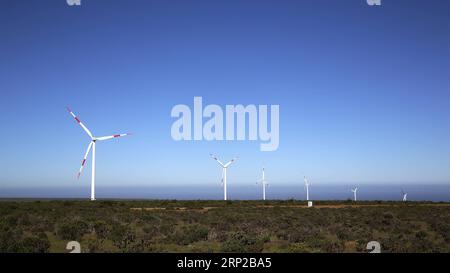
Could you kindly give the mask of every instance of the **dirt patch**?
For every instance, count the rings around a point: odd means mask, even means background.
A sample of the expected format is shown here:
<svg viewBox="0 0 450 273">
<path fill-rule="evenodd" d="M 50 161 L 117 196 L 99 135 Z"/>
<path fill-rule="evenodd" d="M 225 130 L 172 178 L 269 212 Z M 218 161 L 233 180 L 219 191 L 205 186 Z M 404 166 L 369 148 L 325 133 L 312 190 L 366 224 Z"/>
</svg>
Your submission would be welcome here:
<svg viewBox="0 0 450 273">
<path fill-rule="evenodd" d="M 130 210 L 135 211 L 149 211 L 162 210 L 166 210 L 166 208 L 160 207 L 154 207 L 152 208 L 130 208 Z"/>
<path fill-rule="evenodd" d="M 180 212 L 192 211 L 201 212 L 206 212 L 212 209 L 219 208 L 217 207 L 209 207 L 197 208 L 177 207 L 172 208 L 158 207 L 147 207 L 143 208 L 130 208 L 130 210 L 135 211 L 155 211 L 162 210 Z"/>
<path fill-rule="evenodd" d="M 191 211 L 198 212 L 202 212 L 202 213 L 210 211 L 210 210 L 219 208 L 221 207 L 205 207 L 199 208 L 177 207 L 170 208 L 162 207 L 144 207 L 142 208 L 130 208 L 130 210 L 135 211 L 159 211 L 166 210 L 164 211 L 184 212 Z M 374 207 L 391 207 L 408 206 L 409 204 L 331 204 L 329 205 L 314 205 L 313 208 L 322 209 L 320 208 L 336 209 L 351 208 Z M 277 208 L 296 208 L 303 209 L 310 208 L 306 205 L 257 205 L 252 208 L 270 209 Z M 410 204 L 416 206 L 437 207 L 449 207 L 450 205 L 446 203 L 440 204 L 416 204 L 412 203 Z"/>
<path fill-rule="evenodd" d="M 335 205 L 314 205 L 313 208 L 329 208 L 336 209 L 349 208 L 370 207 L 383 207 L 404 206 L 408 206 L 408 204 L 337 204 Z M 282 205 L 278 206 L 270 205 L 258 205 L 257 208 L 273 208 L 277 207 L 286 208 L 308 208 L 308 206 L 306 205 Z M 410 205 L 419 206 L 441 207 L 446 207 L 450 206 L 450 204 L 444 203 L 446 204 L 413 204 L 413 203 Z"/>
</svg>

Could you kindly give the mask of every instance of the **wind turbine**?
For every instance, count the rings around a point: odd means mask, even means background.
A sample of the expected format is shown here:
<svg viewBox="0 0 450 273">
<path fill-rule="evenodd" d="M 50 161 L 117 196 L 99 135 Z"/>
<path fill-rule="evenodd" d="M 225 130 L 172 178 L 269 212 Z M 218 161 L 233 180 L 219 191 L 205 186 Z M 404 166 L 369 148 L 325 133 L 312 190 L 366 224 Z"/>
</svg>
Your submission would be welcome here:
<svg viewBox="0 0 450 273">
<path fill-rule="evenodd" d="M 304 183 L 306 190 L 306 200 L 309 201 L 309 186 L 311 185 L 306 178 L 306 176 L 304 176 Z"/>
<path fill-rule="evenodd" d="M 350 190 L 354 193 L 354 201 L 357 201 L 357 193 L 358 187 L 356 187 Z"/>
<path fill-rule="evenodd" d="M 263 200 L 266 200 L 266 187 L 270 184 L 268 184 L 266 179 L 265 178 L 265 169 L 263 166 L 262 171 L 262 179 L 258 180 L 257 185 L 259 181 L 260 182 L 261 182 L 263 190 Z"/>
<path fill-rule="evenodd" d="M 403 188 L 401 191 L 402 191 L 402 201 L 405 202 L 407 201 L 407 194 L 408 193 L 404 192 Z"/>
<path fill-rule="evenodd" d="M 221 179 L 224 189 L 224 200 L 227 200 L 227 169 L 238 157 L 233 158 L 232 160 L 225 164 L 224 164 L 215 156 L 211 154 L 210 155 L 211 157 L 218 162 L 218 163 L 222 168 L 222 179 Z"/>
<path fill-rule="evenodd" d="M 129 133 L 125 134 L 117 134 L 108 136 L 98 137 L 93 136 L 93 135 L 89 130 L 71 110 L 71 109 L 67 107 L 67 111 L 72 115 L 77 122 L 87 134 L 90 137 L 91 141 L 88 146 L 87 150 L 82 161 L 81 166 L 77 175 L 78 180 L 79 179 L 86 161 L 88 155 L 91 149 L 92 149 L 92 164 L 91 185 L 91 200 L 94 201 L 95 199 L 95 165 L 96 145 L 96 141 L 101 141 L 130 135 Z"/>
</svg>

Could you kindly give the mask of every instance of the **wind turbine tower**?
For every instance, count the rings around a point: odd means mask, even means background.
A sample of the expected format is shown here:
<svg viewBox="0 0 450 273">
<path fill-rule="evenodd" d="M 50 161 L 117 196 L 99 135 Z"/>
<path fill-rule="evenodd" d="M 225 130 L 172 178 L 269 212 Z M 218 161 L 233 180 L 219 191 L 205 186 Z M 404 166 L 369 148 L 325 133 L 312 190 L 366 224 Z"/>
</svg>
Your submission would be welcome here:
<svg viewBox="0 0 450 273">
<path fill-rule="evenodd" d="M 265 169 L 263 166 L 262 173 L 262 179 L 260 179 L 257 183 L 258 185 L 258 182 L 261 182 L 263 190 L 263 200 L 266 200 L 266 187 L 270 184 L 268 184 L 266 179 L 265 178 Z"/>
<path fill-rule="evenodd" d="M 311 185 L 307 179 L 305 175 L 304 178 L 304 183 L 306 190 L 306 199 L 307 201 L 311 200 L 309 198 L 309 186 Z"/>
</svg>

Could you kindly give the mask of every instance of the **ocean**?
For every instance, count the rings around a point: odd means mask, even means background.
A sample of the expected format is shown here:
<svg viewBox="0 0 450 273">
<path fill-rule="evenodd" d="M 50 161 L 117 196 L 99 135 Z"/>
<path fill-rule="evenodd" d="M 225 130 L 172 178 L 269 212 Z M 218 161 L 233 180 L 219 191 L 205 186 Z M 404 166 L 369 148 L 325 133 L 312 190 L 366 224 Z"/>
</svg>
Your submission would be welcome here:
<svg viewBox="0 0 450 273">
<path fill-rule="evenodd" d="M 96 199 L 168 199 L 191 200 L 219 200 L 223 199 L 223 190 L 221 186 L 201 185 L 179 185 L 175 186 L 152 186 L 108 187 L 100 186 L 96 187 Z M 408 193 L 408 200 L 415 201 L 445 201 L 450 202 L 450 185 L 407 185 L 403 186 L 395 185 L 371 185 L 366 184 L 358 186 L 357 200 L 389 200 L 398 201 L 402 199 L 402 189 Z M 70 199 L 74 198 L 89 199 L 90 195 L 90 183 L 84 186 L 64 187 L 16 188 L 0 188 L 0 198 L 17 198 Z M 310 200 L 345 200 L 353 198 L 353 194 L 350 190 L 351 186 L 331 185 L 312 185 L 310 188 Z M 279 200 L 286 199 L 306 199 L 306 193 L 303 185 L 294 186 L 290 185 L 275 185 L 269 184 L 266 193 L 266 200 L 275 199 Z M 232 183 L 228 185 L 228 200 L 253 200 L 262 199 L 262 189 L 261 185 L 233 185 Z"/>
</svg>

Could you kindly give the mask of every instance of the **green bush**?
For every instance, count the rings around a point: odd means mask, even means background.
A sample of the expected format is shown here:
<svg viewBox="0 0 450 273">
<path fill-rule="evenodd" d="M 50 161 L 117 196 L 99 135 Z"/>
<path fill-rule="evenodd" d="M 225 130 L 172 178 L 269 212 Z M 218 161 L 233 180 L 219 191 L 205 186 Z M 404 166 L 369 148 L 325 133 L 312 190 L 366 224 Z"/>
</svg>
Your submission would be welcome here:
<svg viewBox="0 0 450 273">
<path fill-rule="evenodd" d="M 225 252 L 246 253 L 250 252 L 251 253 L 261 252 L 263 249 L 263 242 L 242 232 L 234 232 L 236 233 L 232 233 L 228 241 L 225 242 L 222 246 L 222 251 Z"/>
<path fill-rule="evenodd" d="M 107 239 L 108 236 L 110 232 L 110 227 L 103 221 L 96 221 L 94 224 L 94 230 L 98 238 L 102 240 Z"/>
<path fill-rule="evenodd" d="M 125 225 L 114 225 L 111 232 L 110 237 L 111 240 L 113 241 L 114 245 L 121 249 L 123 251 L 127 251 L 130 244 L 134 242 L 135 242 L 136 236 L 135 232 L 129 226 Z"/>
<path fill-rule="evenodd" d="M 418 201 L 399 206 L 400 202 L 358 202 L 369 206 L 356 207 L 341 201 L 319 201 L 315 205 L 349 205 L 343 208 L 320 208 L 306 209 L 295 207 L 299 205 L 304 206 L 304 202 L 291 200 L 287 201 L 180 201 L 165 200 L 157 201 L 107 201 L 103 202 L 75 201 L 58 201 L 20 202 L 3 200 L 0 204 L 0 252 L 45 252 L 51 250 L 65 252 L 64 246 L 69 241 L 76 240 L 82 243 L 85 252 L 199 252 L 215 251 L 238 252 L 339 252 L 350 251 L 367 252 L 366 247 L 368 241 L 374 240 L 382 243 L 382 252 L 450 252 L 450 207 L 436 204 L 424 207 Z M 162 208 L 166 210 L 131 210 L 131 208 Z M 46 234 L 56 235 L 56 237 L 47 238 Z M 260 207 L 268 203 L 271 207 Z M 384 206 L 370 206 L 378 203 Z M 212 207 L 208 210 L 201 210 L 205 207 Z M 187 209 L 175 209 L 182 207 Z"/>
<path fill-rule="evenodd" d="M 82 237 L 88 230 L 88 226 L 85 222 L 81 221 L 74 221 L 72 222 L 64 223 L 59 226 L 57 230 L 57 235 L 62 239 L 67 240 L 71 240 L 80 241 Z"/>
<path fill-rule="evenodd" d="M 208 236 L 208 229 L 202 226 L 196 224 L 194 225 L 182 226 L 181 228 L 176 230 L 170 237 L 171 241 L 181 245 L 187 245 L 198 241 L 202 241 L 207 240 Z"/>
<path fill-rule="evenodd" d="M 10 253 L 21 252 L 21 244 L 22 232 L 19 230 L 8 230 L 8 231 L 0 233 L 0 252 L 5 253 Z"/>
<path fill-rule="evenodd" d="M 426 238 L 428 234 L 424 231 L 420 231 L 416 233 L 415 236 L 417 239 L 422 240 L 426 239 Z"/>
<path fill-rule="evenodd" d="M 49 251 L 50 247 L 50 243 L 46 235 L 44 233 L 44 236 L 34 237 L 26 237 L 21 243 L 21 247 L 20 252 L 25 253 L 46 253 Z"/>
</svg>

